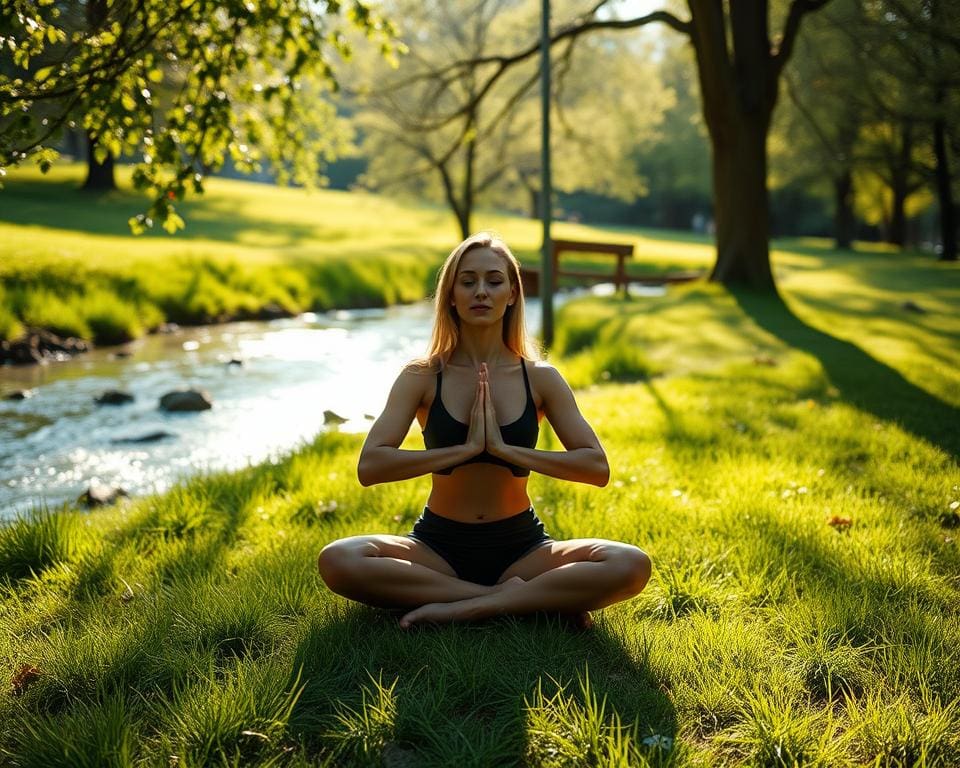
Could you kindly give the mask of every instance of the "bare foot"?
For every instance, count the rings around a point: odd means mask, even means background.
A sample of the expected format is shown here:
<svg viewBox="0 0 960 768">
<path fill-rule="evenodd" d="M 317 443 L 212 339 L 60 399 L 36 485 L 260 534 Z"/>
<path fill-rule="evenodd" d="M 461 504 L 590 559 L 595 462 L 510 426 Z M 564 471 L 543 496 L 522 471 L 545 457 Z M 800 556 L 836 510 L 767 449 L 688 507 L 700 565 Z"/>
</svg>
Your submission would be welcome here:
<svg viewBox="0 0 960 768">
<path fill-rule="evenodd" d="M 403 630 L 417 623 L 444 623 L 475 618 L 475 602 L 483 598 L 470 598 L 470 599 L 446 603 L 433 603 L 424 605 L 405 614 L 399 621 L 399 625 Z"/>
</svg>

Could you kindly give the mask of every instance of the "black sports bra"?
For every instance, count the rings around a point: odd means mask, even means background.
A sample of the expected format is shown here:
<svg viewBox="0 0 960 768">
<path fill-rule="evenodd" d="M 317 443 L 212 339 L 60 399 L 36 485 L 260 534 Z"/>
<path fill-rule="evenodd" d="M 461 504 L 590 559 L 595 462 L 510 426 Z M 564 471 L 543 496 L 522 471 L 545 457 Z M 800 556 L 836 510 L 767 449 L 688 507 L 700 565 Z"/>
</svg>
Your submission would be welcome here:
<svg viewBox="0 0 960 768">
<path fill-rule="evenodd" d="M 441 396 L 442 373 L 438 371 L 437 376 L 436 393 L 422 431 L 425 446 L 427 449 L 465 444 L 469 430 L 469 425 L 454 419 L 444 407 Z M 530 386 L 524 359 L 520 358 L 526 393 L 526 405 L 524 411 L 516 421 L 500 427 L 502 438 L 507 444 L 530 448 L 535 448 L 539 432 L 537 412 Z M 485 451 L 459 464 L 436 471 L 437 474 L 450 475 L 455 468 L 472 463 L 491 463 L 509 468 L 514 476 L 522 477 L 530 475 L 530 470 L 508 462 Z"/>
</svg>

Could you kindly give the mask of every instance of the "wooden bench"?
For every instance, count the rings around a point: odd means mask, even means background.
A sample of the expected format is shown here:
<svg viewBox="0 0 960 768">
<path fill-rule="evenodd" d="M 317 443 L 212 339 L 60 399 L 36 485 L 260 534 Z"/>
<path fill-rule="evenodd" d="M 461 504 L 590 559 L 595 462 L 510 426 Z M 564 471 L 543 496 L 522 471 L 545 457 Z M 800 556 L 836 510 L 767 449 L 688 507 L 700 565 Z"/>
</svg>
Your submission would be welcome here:
<svg viewBox="0 0 960 768">
<path fill-rule="evenodd" d="M 627 296 L 630 281 L 646 285 L 662 285 L 668 283 L 686 282 L 701 277 L 701 272 L 694 272 L 635 275 L 628 275 L 626 271 L 626 259 L 633 256 L 633 244 L 623 244 L 569 240 L 552 240 L 553 289 L 555 293 L 559 276 L 606 282 L 612 280 L 617 291 L 622 289 Z M 613 273 L 590 270 L 561 269 L 559 256 L 564 252 L 577 252 L 595 254 L 607 254 L 616 256 L 617 261 Z M 525 296 L 540 296 L 540 268 L 521 266 L 521 275 Z"/>
</svg>

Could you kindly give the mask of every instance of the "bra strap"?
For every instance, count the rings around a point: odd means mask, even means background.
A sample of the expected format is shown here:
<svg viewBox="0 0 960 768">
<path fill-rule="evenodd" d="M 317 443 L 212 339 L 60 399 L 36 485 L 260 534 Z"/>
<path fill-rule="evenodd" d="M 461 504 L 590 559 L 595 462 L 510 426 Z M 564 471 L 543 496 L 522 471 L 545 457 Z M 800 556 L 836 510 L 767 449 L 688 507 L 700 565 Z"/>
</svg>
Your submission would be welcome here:
<svg viewBox="0 0 960 768">
<path fill-rule="evenodd" d="M 521 365 L 524 379 L 525 383 L 525 387 L 528 399 L 532 402 L 533 398 L 532 393 L 529 381 L 526 367 L 524 358 L 521 356 Z"/>
</svg>

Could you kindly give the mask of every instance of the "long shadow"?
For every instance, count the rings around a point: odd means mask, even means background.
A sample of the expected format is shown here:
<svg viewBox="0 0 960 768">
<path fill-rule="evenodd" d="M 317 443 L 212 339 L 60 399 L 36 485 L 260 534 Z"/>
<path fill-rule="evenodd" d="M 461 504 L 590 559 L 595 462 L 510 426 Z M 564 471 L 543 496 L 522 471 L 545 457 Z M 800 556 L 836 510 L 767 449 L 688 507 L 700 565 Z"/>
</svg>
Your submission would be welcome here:
<svg viewBox="0 0 960 768">
<path fill-rule="evenodd" d="M 313 755 L 325 755 L 333 748 L 332 732 L 350 738 L 351 729 L 336 716 L 347 711 L 371 714 L 376 701 L 376 683 L 393 690 L 394 711 L 387 744 L 383 746 L 383 764 L 482 766 L 528 764 L 532 735 L 527 724 L 528 708 L 538 703 L 538 686 L 547 702 L 562 687 L 562 698 L 584 703 L 580 681 L 588 679 L 591 697 L 605 702 L 605 725 L 616 712 L 625 727 L 638 723 L 637 742 L 652 734 L 675 737 L 677 715 L 642 653 L 632 656 L 602 622 L 586 632 L 572 631 L 551 617 L 506 618 L 471 624 L 401 630 L 390 612 L 350 606 L 316 618 L 294 654 L 293 669 L 305 686 L 290 720 L 291 729 Z M 359 733 L 342 757 L 347 765 L 358 761 Z"/>
<path fill-rule="evenodd" d="M 939 447 L 956 462 L 960 457 L 960 409 L 942 401 L 906 380 L 897 370 L 875 359 L 857 346 L 808 325 L 794 315 L 778 296 L 760 294 L 743 289 L 731 289 L 731 293 L 741 308 L 756 324 L 794 348 L 804 350 L 819 360 L 833 385 L 839 390 L 843 399 L 883 420 L 896 423 L 913 434 Z"/>
</svg>

